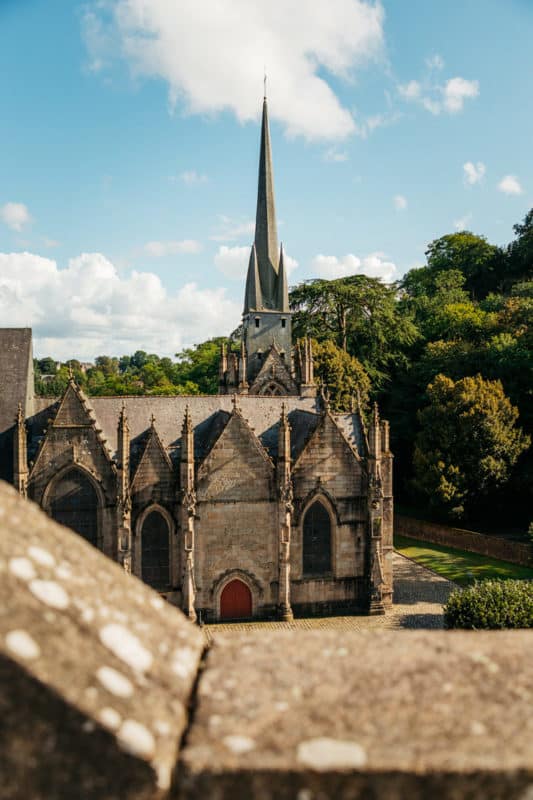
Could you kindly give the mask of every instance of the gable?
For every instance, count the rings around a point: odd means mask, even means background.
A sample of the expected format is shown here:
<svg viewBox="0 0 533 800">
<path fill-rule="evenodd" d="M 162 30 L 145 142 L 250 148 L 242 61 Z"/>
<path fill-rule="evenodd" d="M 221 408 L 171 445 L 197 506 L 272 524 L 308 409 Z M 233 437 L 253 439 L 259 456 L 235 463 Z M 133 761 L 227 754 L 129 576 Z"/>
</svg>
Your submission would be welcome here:
<svg viewBox="0 0 533 800">
<path fill-rule="evenodd" d="M 274 467 L 262 445 L 240 413 L 233 413 L 215 444 L 198 470 L 198 500 L 209 500 L 254 501 L 270 498 L 274 473 Z"/>
<path fill-rule="evenodd" d="M 58 406 L 55 418 L 51 421 L 39 446 L 29 478 L 32 497 L 38 501 L 52 477 L 67 466 L 77 464 L 89 471 L 98 480 L 103 481 L 107 479 L 107 489 L 112 495 L 115 490 L 114 476 L 116 472 L 104 439 L 85 398 L 72 381 L 68 386 Z"/>
<path fill-rule="evenodd" d="M 81 395 L 72 383 L 69 383 L 61 401 L 55 418 L 53 422 L 54 426 L 92 426 L 94 421 Z"/>
<path fill-rule="evenodd" d="M 163 490 L 169 489 L 173 481 L 173 473 L 171 463 L 160 439 L 154 431 L 151 431 L 135 472 L 132 482 L 132 493 L 143 491 L 145 489 L 157 486 Z"/>
<path fill-rule="evenodd" d="M 360 461 L 331 415 L 327 412 L 308 440 L 296 461 L 293 468 L 293 477 L 295 492 L 300 496 L 304 496 L 316 487 L 318 478 L 326 491 L 337 497 L 361 494 L 361 485 L 362 473 Z"/>
<path fill-rule="evenodd" d="M 298 394 L 298 389 L 296 384 L 290 373 L 287 364 L 273 345 L 251 386 L 249 392 L 251 394 Z M 272 391 L 273 387 L 279 388 L 279 391 Z"/>
</svg>

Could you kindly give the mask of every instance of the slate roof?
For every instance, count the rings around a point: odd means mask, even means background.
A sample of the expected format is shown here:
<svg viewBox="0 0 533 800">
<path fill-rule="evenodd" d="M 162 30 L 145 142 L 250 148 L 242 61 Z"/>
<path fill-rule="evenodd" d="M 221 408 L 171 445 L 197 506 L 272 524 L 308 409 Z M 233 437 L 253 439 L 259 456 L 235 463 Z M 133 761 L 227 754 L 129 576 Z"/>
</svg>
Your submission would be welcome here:
<svg viewBox="0 0 533 800">
<path fill-rule="evenodd" d="M 13 459 L 12 430 L 19 402 L 22 403 L 26 417 L 32 413 L 33 377 L 32 342 L 31 328 L 0 328 L 0 479 L 12 481 Z"/>
<path fill-rule="evenodd" d="M 32 373 L 32 341 L 31 328 L 8 328 L 0 330 L 0 434 L 12 427 L 19 402 L 23 405 L 26 415 L 32 412 L 28 406 L 33 395 L 33 386 L 28 386 Z"/>
<path fill-rule="evenodd" d="M 124 402 L 130 432 L 132 468 L 138 461 L 144 448 L 152 414 L 155 418 L 155 427 L 172 460 L 178 461 L 180 453 L 182 424 L 186 406 L 189 406 L 194 431 L 195 457 L 198 461 L 203 460 L 223 430 L 233 409 L 233 398 L 228 395 L 207 396 L 177 396 L 92 397 L 87 400 L 93 410 L 97 424 L 102 430 L 111 452 L 115 456 L 117 447 L 117 427 L 120 411 Z M 320 417 L 317 400 L 313 398 L 244 396 L 237 396 L 237 404 L 246 420 L 254 431 L 271 457 L 277 457 L 278 429 L 282 403 L 285 404 L 291 429 L 291 455 L 294 460 L 303 449 L 318 424 Z M 36 413 L 28 422 L 31 436 L 30 451 L 35 450 L 47 419 L 55 414 L 55 399 L 35 398 Z M 362 456 L 364 453 L 362 435 L 357 415 L 345 414 L 336 417 L 339 427 Z"/>
</svg>

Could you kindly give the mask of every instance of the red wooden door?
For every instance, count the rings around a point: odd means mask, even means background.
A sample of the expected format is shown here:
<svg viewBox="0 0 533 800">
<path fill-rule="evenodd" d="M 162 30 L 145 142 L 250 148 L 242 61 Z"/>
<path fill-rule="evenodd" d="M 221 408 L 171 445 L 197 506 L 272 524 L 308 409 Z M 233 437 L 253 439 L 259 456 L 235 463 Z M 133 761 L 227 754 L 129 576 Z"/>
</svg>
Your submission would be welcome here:
<svg viewBox="0 0 533 800">
<path fill-rule="evenodd" d="M 221 595 L 220 604 L 220 615 L 221 619 L 237 619 L 248 618 L 252 616 L 252 598 L 250 590 L 241 580 L 234 579 L 224 587 Z"/>
</svg>

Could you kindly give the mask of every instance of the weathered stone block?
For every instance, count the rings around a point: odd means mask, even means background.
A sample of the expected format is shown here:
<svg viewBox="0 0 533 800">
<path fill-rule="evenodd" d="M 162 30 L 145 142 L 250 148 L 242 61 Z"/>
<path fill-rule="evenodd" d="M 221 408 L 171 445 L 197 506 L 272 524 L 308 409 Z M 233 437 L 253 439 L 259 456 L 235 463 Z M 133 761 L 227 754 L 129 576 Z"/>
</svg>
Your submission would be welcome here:
<svg viewBox="0 0 533 800">
<path fill-rule="evenodd" d="M 466 632 L 349 632 L 340 637 L 337 631 L 285 632 L 217 636 L 198 686 L 198 702 L 193 725 L 181 756 L 178 798 L 241 797 L 311 800 L 371 798 L 376 800 L 483 799 L 512 798 L 530 800 L 533 783 L 533 666 L 531 655 L 533 632 L 470 633 Z"/>
<path fill-rule="evenodd" d="M 83 798 L 153 798 L 169 787 L 180 741 L 187 723 L 187 708 L 204 644 L 203 636 L 183 616 L 137 579 L 125 574 L 119 567 L 71 531 L 50 521 L 34 504 L 23 501 L 12 488 L 0 482 L 0 795 L 3 800 L 45 800 Z"/>
</svg>

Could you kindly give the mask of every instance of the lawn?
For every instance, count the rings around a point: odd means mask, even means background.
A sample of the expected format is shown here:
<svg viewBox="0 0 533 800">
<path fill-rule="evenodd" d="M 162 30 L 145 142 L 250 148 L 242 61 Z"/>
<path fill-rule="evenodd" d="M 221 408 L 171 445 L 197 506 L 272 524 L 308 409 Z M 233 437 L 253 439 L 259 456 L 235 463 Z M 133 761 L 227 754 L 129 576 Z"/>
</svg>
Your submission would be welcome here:
<svg viewBox="0 0 533 800">
<path fill-rule="evenodd" d="M 440 575 L 463 586 L 469 585 L 475 581 L 491 578 L 514 579 L 533 579 L 533 569 L 477 554 L 472 553 L 431 543 L 422 542 L 402 536 L 396 535 L 394 539 L 395 548 L 401 554 L 410 558 Z"/>
</svg>

